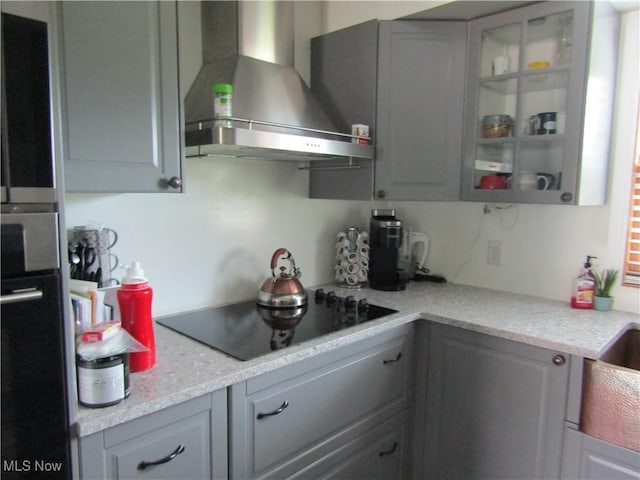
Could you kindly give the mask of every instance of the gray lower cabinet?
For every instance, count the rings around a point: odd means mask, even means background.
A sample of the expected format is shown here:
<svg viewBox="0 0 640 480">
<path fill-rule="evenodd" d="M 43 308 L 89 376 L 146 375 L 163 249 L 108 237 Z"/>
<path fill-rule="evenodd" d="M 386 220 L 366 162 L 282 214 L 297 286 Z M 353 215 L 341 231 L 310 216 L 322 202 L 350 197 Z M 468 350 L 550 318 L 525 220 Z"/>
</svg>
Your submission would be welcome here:
<svg viewBox="0 0 640 480">
<path fill-rule="evenodd" d="M 310 174 L 310 198 L 410 200 L 457 200 L 459 195 L 462 151 L 462 136 L 466 51 L 466 23 L 460 22 L 401 21 L 371 21 L 311 39 L 311 88 L 322 102 L 339 131 L 351 131 L 351 124 L 368 124 L 375 147 L 375 161 L 358 161 L 358 169 L 340 169 L 340 161 L 314 162 Z"/>
<path fill-rule="evenodd" d="M 85 479 L 192 479 L 227 479 L 227 423 L 226 390 L 221 390 L 140 418 L 78 439 L 80 478 Z"/>
<path fill-rule="evenodd" d="M 470 479 L 475 478 L 558 478 L 560 474 L 569 374 L 570 357 L 561 353 L 453 327 L 433 324 L 429 327 L 426 420 L 422 427 L 425 437 L 425 455 L 416 454 L 414 458 L 424 457 L 424 464 L 416 466 L 416 478 Z"/>
<path fill-rule="evenodd" d="M 350 442 L 337 448 L 320 462 L 316 462 L 294 474 L 291 478 L 300 480 L 317 479 L 372 480 L 398 480 L 402 478 L 408 478 L 403 461 L 407 458 L 411 443 L 408 436 L 407 412 L 403 412 Z"/>
<path fill-rule="evenodd" d="M 61 71 L 60 76 L 62 128 L 66 190 L 72 192 L 180 192 L 182 162 L 181 117 L 178 74 L 177 7 L 174 1 L 122 2 L 60 2 L 58 13 L 60 28 L 59 46 Z"/>
<path fill-rule="evenodd" d="M 621 480 L 640 479 L 640 452 L 636 452 L 587 435 L 572 428 L 567 428 L 563 461 L 562 478 L 567 479 L 599 480 L 603 479 L 612 480 Z"/>
<path fill-rule="evenodd" d="M 401 478 L 406 477 L 410 448 L 407 431 L 408 425 L 407 414 L 410 402 L 412 362 L 412 325 L 407 325 L 367 340 L 310 358 L 291 366 L 267 373 L 232 386 L 230 390 L 230 479 L 269 478 Z"/>
</svg>

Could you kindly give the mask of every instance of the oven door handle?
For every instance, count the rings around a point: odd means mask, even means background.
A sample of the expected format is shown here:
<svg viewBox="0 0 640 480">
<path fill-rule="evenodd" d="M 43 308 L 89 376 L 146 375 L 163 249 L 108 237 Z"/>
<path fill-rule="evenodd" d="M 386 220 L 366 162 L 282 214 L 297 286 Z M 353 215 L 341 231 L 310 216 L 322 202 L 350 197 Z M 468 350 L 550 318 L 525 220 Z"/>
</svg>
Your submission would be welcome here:
<svg viewBox="0 0 640 480">
<path fill-rule="evenodd" d="M 38 300 L 43 297 L 43 292 L 34 288 L 23 291 L 16 291 L 10 294 L 0 296 L 0 305 Z"/>
</svg>

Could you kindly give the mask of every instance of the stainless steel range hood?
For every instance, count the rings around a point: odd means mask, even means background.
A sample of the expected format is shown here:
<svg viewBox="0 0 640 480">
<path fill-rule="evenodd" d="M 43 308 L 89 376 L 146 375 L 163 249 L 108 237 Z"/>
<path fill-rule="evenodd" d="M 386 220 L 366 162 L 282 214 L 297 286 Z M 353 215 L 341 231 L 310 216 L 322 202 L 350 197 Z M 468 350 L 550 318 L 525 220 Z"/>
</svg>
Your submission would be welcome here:
<svg viewBox="0 0 640 480">
<path fill-rule="evenodd" d="M 205 1 L 201 2 L 203 57 L 203 66 L 185 99 L 186 141 L 186 157 L 212 155 L 302 161 L 345 157 L 358 158 L 373 158 L 373 147 L 352 142 L 352 136 L 346 132 L 338 133 L 319 103 L 293 67 L 294 51 L 294 2 L 264 1 Z M 212 87 L 213 83 L 229 83 L 233 85 L 233 115 L 231 128 L 215 126 L 213 118 L 213 96 Z"/>
</svg>

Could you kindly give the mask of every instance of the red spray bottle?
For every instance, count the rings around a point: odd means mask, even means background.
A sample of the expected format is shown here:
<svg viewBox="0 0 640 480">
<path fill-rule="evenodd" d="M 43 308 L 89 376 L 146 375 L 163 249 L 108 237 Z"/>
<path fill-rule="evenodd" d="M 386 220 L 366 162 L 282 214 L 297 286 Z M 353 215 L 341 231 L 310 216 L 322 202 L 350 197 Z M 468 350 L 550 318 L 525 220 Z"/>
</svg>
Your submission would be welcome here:
<svg viewBox="0 0 640 480">
<path fill-rule="evenodd" d="M 117 291 L 117 296 L 120 310 L 122 327 L 128 332 L 139 342 L 148 348 L 149 351 L 129 353 L 129 359 L 130 372 L 143 371 L 152 368 L 156 362 L 155 338 L 152 317 L 152 303 L 153 291 L 144 275 L 144 271 L 138 261 L 132 263 L 122 281 L 121 288 Z"/>
<path fill-rule="evenodd" d="M 571 301 L 571 307 L 579 309 L 593 309 L 595 287 L 595 280 L 590 270 L 592 266 L 590 260 L 597 257 L 587 256 L 583 267 L 575 280 Z"/>
</svg>

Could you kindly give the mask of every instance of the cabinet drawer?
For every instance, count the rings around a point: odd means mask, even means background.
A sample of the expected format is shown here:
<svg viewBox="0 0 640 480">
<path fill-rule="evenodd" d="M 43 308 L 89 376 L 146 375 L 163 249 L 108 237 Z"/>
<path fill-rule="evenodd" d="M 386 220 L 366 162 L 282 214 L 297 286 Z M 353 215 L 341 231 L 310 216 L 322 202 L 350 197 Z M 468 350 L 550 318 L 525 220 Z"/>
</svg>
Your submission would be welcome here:
<svg viewBox="0 0 640 480">
<path fill-rule="evenodd" d="M 403 337 L 377 347 L 339 363 L 331 365 L 315 374 L 296 378 L 248 398 L 247 415 L 253 419 L 250 425 L 250 442 L 252 446 L 254 472 L 258 472 L 299 451 L 306 449 L 323 438 L 339 430 L 354 421 L 392 404 L 397 404 L 406 398 L 405 382 L 410 362 L 410 355 L 407 337 Z"/>
<path fill-rule="evenodd" d="M 411 450 L 408 433 L 407 418 L 407 411 L 395 416 L 333 451 L 328 455 L 320 460 L 297 472 L 291 479 L 301 480 L 310 479 L 340 479 L 351 480 L 355 479 L 382 480 L 408 478 L 405 471 L 407 466 L 407 456 Z"/>
<path fill-rule="evenodd" d="M 120 479 L 205 478 L 228 479 L 227 420 L 227 390 L 223 389 L 163 409 L 78 439 L 78 447 L 80 478 L 84 480 Z M 140 461 L 150 462 L 161 460 L 172 454 L 182 444 L 185 449 L 168 462 L 138 470 Z"/>
<path fill-rule="evenodd" d="M 164 426 L 154 431 L 120 444 L 107 450 L 107 469 L 109 478 L 128 479 L 211 478 L 210 433 L 210 412 L 206 411 Z M 156 465 L 150 465 L 143 469 L 139 469 L 140 462 L 152 462 L 168 458 L 172 453 L 176 455 L 170 461 Z M 180 445 L 185 447 L 180 454 L 175 454 Z"/>
</svg>

